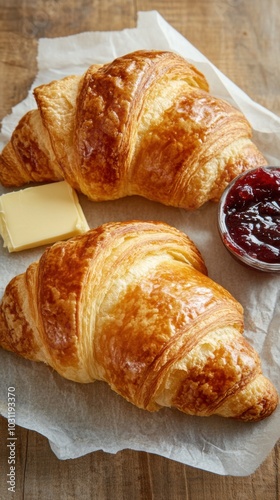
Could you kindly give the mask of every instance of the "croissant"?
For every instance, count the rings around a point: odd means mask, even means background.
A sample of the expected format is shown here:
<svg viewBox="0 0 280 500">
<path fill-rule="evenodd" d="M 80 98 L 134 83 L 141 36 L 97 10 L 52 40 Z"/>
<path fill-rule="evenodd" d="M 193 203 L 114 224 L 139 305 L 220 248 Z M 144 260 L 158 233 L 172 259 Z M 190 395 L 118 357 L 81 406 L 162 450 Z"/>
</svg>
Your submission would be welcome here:
<svg viewBox="0 0 280 500">
<path fill-rule="evenodd" d="M 107 382 L 114 391 L 139 408 L 155 411 L 163 407 L 173 407 L 187 414 L 202 416 L 217 415 L 249 421 L 262 419 L 270 415 L 277 406 L 278 396 L 272 383 L 262 374 L 259 355 L 243 337 L 243 310 L 241 305 L 224 289 L 209 278 L 201 255 L 190 239 L 182 232 L 164 223 L 154 222 L 129 221 L 117 223 L 108 223 L 65 242 L 59 242 L 46 249 L 39 261 L 31 264 L 23 274 L 17 276 L 8 284 L 0 306 L 0 346 L 31 360 L 45 362 L 65 378 L 80 383 L 87 383 L 98 380 Z"/>
<path fill-rule="evenodd" d="M 266 160 L 251 140 L 252 132 L 251 127 L 244 115 L 228 103 L 211 95 L 204 75 L 180 56 L 172 52 L 143 50 L 128 54 L 102 66 L 93 65 L 81 76 L 72 76 L 37 87 L 34 91 L 37 109 L 29 112 L 22 118 L 0 156 L 0 182 L 6 186 L 19 186 L 29 182 L 45 182 L 65 179 L 75 189 L 81 192 L 93 201 L 112 200 L 131 195 L 138 195 L 167 205 L 195 210 L 209 200 L 218 201 L 227 184 L 237 175 L 250 168 L 267 165 Z"/>
</svg>

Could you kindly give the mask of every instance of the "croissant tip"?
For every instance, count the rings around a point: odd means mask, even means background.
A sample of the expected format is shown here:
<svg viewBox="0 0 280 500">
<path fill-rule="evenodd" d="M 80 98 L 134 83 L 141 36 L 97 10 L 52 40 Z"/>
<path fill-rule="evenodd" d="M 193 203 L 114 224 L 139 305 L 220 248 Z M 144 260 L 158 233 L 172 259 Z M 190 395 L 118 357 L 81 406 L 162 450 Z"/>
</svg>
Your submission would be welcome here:
<svg viewBox="0 0 280 500">
<path fill-rule="evenodd" d="M 263 420 L 272 415 L 272 414 L 276 409 L 279 403 L 279 399 L 277 393 L 273 389 L 273 393 L 270 392 L 264 397 L 255 405 L 247 409 L 247 410 L 237 417 L 237 419 L 247 422 L 258 422 Z"/>
</svg>

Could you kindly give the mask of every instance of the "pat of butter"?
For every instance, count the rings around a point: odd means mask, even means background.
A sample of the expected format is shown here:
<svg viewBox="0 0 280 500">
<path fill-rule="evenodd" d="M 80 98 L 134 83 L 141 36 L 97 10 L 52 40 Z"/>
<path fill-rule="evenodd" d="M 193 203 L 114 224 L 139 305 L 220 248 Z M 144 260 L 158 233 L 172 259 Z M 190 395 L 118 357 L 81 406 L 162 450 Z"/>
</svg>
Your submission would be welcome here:
<svg viewBox="0 0 280 500">
<path fill-rule="evenodd" d="M 69 238 L 87 231 L 89 227 L 79 202 L 77 194 L 71 186 L 65 181 L 58 182 L 29 188 L 5 194 L 0 197 L 0 233 L 4 241 L 4 247 L 8 248 L 9 252 L 14 252 L 46 244 L 54 243 L 56 241 Z"/>
</svg>

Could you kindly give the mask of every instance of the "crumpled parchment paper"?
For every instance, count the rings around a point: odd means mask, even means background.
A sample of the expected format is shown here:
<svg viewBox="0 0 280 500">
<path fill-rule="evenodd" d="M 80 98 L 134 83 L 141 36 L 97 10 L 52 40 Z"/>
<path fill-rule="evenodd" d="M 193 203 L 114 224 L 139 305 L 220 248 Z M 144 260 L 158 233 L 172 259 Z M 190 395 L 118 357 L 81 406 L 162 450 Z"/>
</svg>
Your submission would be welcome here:
<svg viewBox="0 0 280 500">
<path fill-rule="evenodd" d="M 104 383 L 81 385 L 65 380 L 45 365 L 21 359 L 10 353 L 0 349 L 0 413 L 7 418 L 8 387 L 14 387 L 16 398 L 16 424 L 34 430 L 47 437 L 54 453 L 61 459 L 75 458 L 96 450 L 113 453 L 126 448 L 154 453 L 188 465 L 220 474 L 242 476 L 252 474 L 267 456 L 280 436 L 279 409 L 269 418 L 257 424 L 247 424 L 217 417 L 203 418 L 187 416 L 175 410 L 165 409 L 152 413 L 137 409 L 117 395 Z M 275 384 L 279 392 L 280 344 L 279 334 L 280 314 L 280 277 L 247 269 L 234 261 L 224 248 L 219 238 L 216 224 L 217 208 L 216 204 L 208 204 L 191 214 L 182 210 L 163 206 L 138 197 L 132 197 L 112 202 L 92 203 L 81 195 L 80 201 L 91 228 L 108 221 L 133 219 L 151 219 L 164 221 L 186 232 L 199 248 L 205 260 L 210 277 L 225 287 L 242 303 L 245 313 L 245 334 L 260 354 L 264 372 Z M 255 103 L 214 66 L 194 47 L 155 11 L 138 13 L 138 27 L 117 32 L 88 32 L 63 38 L 40 39 L 38 49 L 38 74 L 32 88 L 42 83 L 71 74 L 82 74 L 90 64 L 108 62 L 116 57 L 138 49 L 165 49 L 177 52 L 196 65 L 207 77 L 213 94 L 228 100 L 240 108 L 249 119 L 254 130 L 254 140 L 272 165 L 280 165 L 280 118 Z M 11 278 L 26 269 L 27 265 L 40 257 L 45 247 L 10 254 L 4 249 L 0 248 L 0 297 Z M 35 105 L 31 88 L 27 98 L 15 107 L 2 123 L 1 148 L 7 141 L 21 116 Z M 0 194 L 10 191 L 0 187 Z"/>
</svg>

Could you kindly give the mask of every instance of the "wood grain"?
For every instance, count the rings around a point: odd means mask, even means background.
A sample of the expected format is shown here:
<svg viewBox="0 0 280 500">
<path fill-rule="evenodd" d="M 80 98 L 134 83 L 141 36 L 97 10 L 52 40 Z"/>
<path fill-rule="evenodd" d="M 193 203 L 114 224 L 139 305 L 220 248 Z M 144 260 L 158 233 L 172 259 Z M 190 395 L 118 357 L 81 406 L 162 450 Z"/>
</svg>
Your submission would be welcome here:
<svg viewBox="0 0 280 500">
<path fill-rule="evenodd" d="M 195 0 L 102 0 L 31 0 L 0 0 L 0 119 L 10 112 L 13 106 L 25 97 L 37 71 L 36 55 L 38 38 L 64 36 L 90 30 L 119 30 L 136 26 L 137 11 L 156 10 L 176 29 L 211 60 L 216 66 L 255 100 L 280 116 L 279 59 L 280 33 L 280 2 L 276 0 Z M 32 431 L 17 427 L 16 493 L 8 494 L 6 481 L 7 467 L 7 421 L 0 417 L 0 499 L 46 500 L 50 499 L 143 500 L 280 500 L 279 468 L 280 464 L 280 442 L 271 452 L 259 469 L 249 477 L 225 477 L 189 467 L 155 455 L 127 450 L 111 455 L 99 451 L 75 460 L 59 461 L 52 452 L 46 438 Z"/>
</svg>

